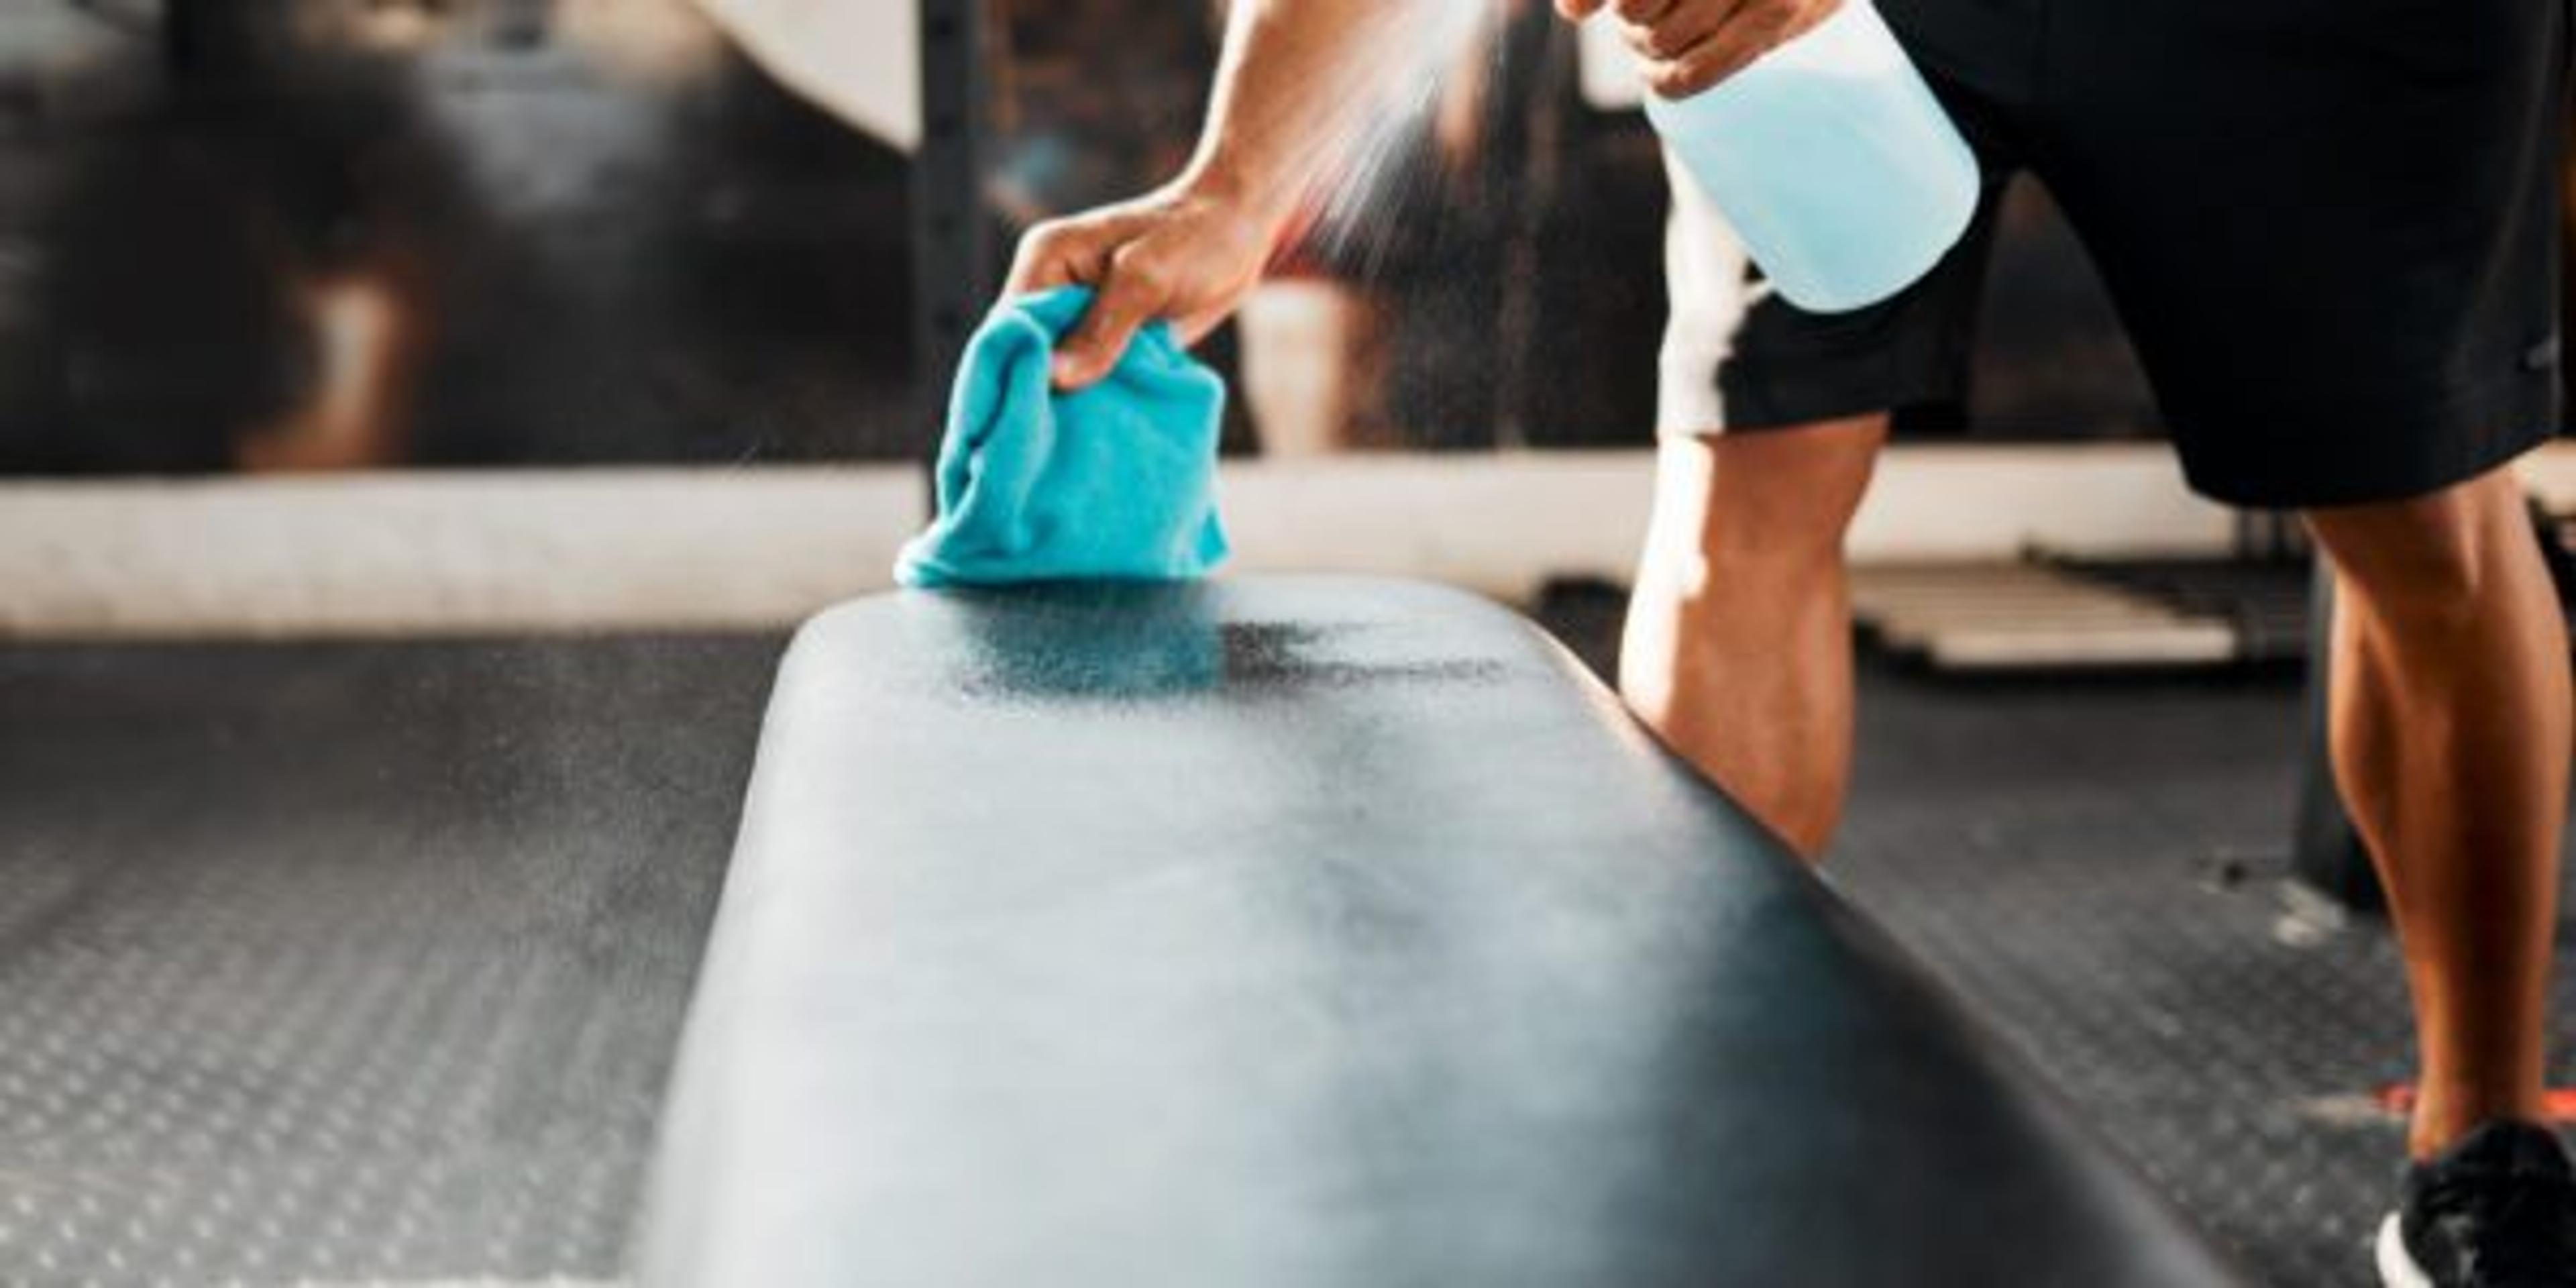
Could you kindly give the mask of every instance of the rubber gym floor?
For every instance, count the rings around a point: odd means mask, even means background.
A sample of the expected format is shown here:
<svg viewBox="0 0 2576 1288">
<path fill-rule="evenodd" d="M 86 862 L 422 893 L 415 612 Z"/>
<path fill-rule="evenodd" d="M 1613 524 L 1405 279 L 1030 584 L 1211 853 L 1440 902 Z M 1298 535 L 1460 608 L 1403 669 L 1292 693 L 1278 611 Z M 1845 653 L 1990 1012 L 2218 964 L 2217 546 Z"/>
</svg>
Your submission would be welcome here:
<svg viewBox="0 0 2576 1288">
<path fill-rule="evenodd" d="M 0 647 L 0 1284 L 614 1282 L 698 948 L 720 883 L 778 638 L 615 638 L 558 641 Z M 1951 681 L 1873 657 L 1863 665 L 1862 749 L 1853 811 L 1830 871 L 1836 885 L 1886 923 L 2182 1206 L 2270 1285 L 2366 1283 L 2365 1239 L 2390 1191 L 2400 1129 L 2372 1096 L 2408 1071 L 2400 980 L 2384 931 L 2307 910 L 2279 882 L 2296 768 L 2298 680 L 2279 671 L 2188 677 Z M 1561 604 L 1548 623 L 1597 666 L 1615 637 L 1616 601 Z M 2576 1050 L 2574 970 L 2559 987 L 2561 1073 Z"/>
</svg>

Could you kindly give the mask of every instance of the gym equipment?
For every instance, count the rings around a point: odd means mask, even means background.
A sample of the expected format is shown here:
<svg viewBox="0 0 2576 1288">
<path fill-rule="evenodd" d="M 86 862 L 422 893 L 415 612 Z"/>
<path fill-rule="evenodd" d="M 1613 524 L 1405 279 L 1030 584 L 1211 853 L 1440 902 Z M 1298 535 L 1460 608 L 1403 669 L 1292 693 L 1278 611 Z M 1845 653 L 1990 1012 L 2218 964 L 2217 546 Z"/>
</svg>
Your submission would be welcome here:
<svg viewBox="0 0 2576 1288">
<path fill-rule="evenodd" d="M 1939 563 L 1865 566 L 1854 570 L 1853 613 L 1880 646 L 1950 672 L 2212 668 L 2281 663 L 2305 656 L 2309 618 L 2305 565 L 2281 559 L 2145 560 L 2071 559 L 2033 555 L 2015 563 Z"/>
<path fill-rule="evenodd" d="M 1499 1285 L 1800 1284 L 2200 1285 L 2232 1282 L 2214 1255 L 1893 949 L 1738 808 L 1654 744 L 1564 650 L 1511 613 L 1458 592 L 1380 580 L 1293 578 L 1193 583 L 1094 583 L 861 599 L 810 621 L 784 661 L 658 1145 L 638 1281 L 653 1288 L 878 1284 Z"/>
</svg>

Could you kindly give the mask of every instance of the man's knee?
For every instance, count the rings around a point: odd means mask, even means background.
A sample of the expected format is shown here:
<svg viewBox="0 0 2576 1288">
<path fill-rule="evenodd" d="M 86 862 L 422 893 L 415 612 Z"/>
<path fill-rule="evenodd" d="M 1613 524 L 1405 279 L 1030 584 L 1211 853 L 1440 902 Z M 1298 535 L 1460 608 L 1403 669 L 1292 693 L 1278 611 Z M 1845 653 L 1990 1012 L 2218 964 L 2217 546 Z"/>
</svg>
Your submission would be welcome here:
<svg viewBox="0 0 2576 1288">
<path fill-rule="evenodd" d="M 1666 449 L 1666 483 L 1685 494 L 1674 503 L 1690 510 L 1690 535 L 1713 575 L 1802 575 L 1839 560 L 1846 532 L 1863 497 L 1886 436 L 1886 417 L 1872 416 L 1784 429 L 1710 436 Z"/>
<path fill-rule="evenodd" d="M 2453 620 L 2474 614 L 2492 591 L 2506 580 L 2517 543 L 2531 540 L 2517 485 L 2509 471 L 2499 471 L 2428 495 L 2399 501 L 2312 510 L 2305 515 L 2309 526 L 2332 559 L 2348 593 L 2363 599 L 2376 614 L 2410 619 Z"/>
</svg>

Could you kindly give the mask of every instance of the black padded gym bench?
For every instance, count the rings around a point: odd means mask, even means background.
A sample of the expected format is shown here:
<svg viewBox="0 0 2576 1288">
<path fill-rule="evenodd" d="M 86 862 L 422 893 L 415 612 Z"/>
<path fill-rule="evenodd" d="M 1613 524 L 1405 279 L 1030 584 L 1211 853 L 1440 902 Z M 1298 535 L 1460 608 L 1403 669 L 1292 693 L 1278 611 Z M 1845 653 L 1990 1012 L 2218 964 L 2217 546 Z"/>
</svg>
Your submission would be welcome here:
<svg viewBox="0 0 2576 1288">
<path fill-rule="evenodd" d="M 1888 944 L 1725 798 L 1661 751 L 1560 647 L 1508 611 L 1453 591 L 1385 581 L 1298 578 L 880 596 L 825 612 L 801 631 L 778 678 L 732 870 L 676 1070 L 639 1251 L 647 1288 L 1844 1288 L 2118 1288 L 2233 1283 L 2214 1256 Z"/>
</svg>

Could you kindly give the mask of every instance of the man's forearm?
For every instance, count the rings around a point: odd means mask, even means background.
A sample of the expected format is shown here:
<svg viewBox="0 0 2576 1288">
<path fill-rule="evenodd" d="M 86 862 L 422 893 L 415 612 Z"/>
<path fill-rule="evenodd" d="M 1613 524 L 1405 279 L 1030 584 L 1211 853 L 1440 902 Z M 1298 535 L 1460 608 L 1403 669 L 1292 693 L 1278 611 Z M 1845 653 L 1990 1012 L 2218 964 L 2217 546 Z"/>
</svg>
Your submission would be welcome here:
<svg viewBox="0 0 2576 1288">
<path fill-rule="evenodd" d="M 1201 142 L 1181 182 L 1187 187 L 1235 201 L 1272 223 L 1284 221 L 1307 190 L 1327 180 L 1410 62 L 1403 52 L 1420 37 L 1410 20 L 1424 0 L 1235 0 Z"/>
</svg>

